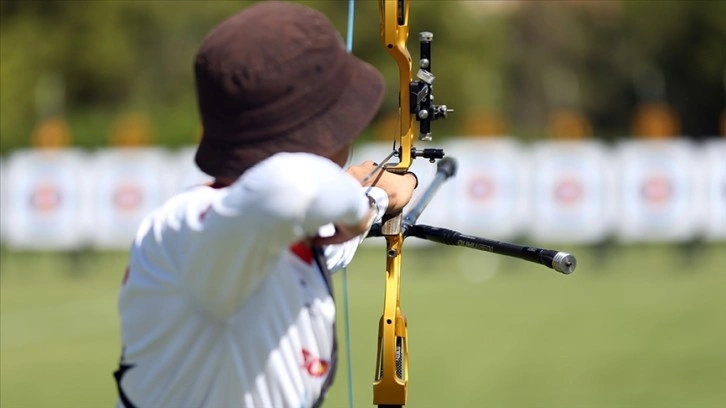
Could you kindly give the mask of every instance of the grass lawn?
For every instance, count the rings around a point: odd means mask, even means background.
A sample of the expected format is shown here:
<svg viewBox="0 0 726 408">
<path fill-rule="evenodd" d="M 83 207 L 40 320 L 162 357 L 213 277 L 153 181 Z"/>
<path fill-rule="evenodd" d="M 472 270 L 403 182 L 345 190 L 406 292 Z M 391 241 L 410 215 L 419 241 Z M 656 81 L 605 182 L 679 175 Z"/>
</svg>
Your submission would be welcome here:
<svg viewBox="0 0 726 408">
<path fill-rule="evenodd" d="M 537 265 L 458 248 L 412 248 L 406 251 L 403 266 L 402 307 L 409 321 L 410 370 L 409 405 L 413 407 L 723 407 L 726 394 L 726 244 L 710 244 L 687 253 L 677 247 L 664 245 L 617 247 L 605 251 L 588 248 L 562 248 L 578 255 L 578 271 L 567 277 Z M 123 253 L 86 253 L 73 256 L 47 253 L 14 253 L 0 252 L 0 407 L 110 407 L 116 399 L 112 375 L 120 353 L 115 297 L 126 261 Z M 363 248 L 349 270 L 355 406 L 371 406 L 378 319 L 382 308 L 384 258 L 381 248 Z M 344 360 L 326 408 L 347 407 L 346 365 Z M 335 277 L 340 304 L 341 275 Z"/>
</svg>

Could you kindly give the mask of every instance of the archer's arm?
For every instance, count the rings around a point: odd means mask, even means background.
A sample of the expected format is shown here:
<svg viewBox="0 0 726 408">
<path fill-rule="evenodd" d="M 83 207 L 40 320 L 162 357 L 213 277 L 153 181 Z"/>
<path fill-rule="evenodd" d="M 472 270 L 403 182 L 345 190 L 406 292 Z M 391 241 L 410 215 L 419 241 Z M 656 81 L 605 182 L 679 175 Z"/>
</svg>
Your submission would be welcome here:
<svg viewBox="0 0 726 408">
<path fill-rule="evenodd" d="M 333 272 L 347 266 L 352 260 L 358 247 L 365 237 L 373 223 L 381 222 L 384 214 L 399 212 L 410 200 L 417 183 L 417 179 L 412 173 L 400 175 L 380 170 L 372 174 L 372 171 L 376 169 L 376 164 L 371 161 L 367 161 L 359 165 L 354 165 L 347 169 L 347 173 L 364 186 L 364 190 L 373 205 L 373 213 L 370 221 L 364 225 L 359 227 L 355 234 L 345 234 L 345 230 L 338 227 L 336 232 L 332 226 L 326 226 L 320 235 L 325 236 L 333 235 L 337 239 L 331 240 L 335 245 L 328 245 L 324 247 L 329 270 Z M 318 243 L 324 242 L 324 240 L 319 240 Z"/>
<path fill-rule="evenodd" d="M 180 256 L 184 259 L 179 265 L 184 271 L 185 284 L 198 300 L 215 314 L 222 318 L 236 309 L 261 282 L 281 255 L 293 242 L 316 235 L 321 226 L 328 224 L 356 224 L 370 217 L 370 205 L 358 182 L 332 162 L 314 155 L 280 153 L 250 169 L 231 186 L 217 193 L 199 221 L 192 218 L 187 224 L 193 232 Z"/>
</svg>

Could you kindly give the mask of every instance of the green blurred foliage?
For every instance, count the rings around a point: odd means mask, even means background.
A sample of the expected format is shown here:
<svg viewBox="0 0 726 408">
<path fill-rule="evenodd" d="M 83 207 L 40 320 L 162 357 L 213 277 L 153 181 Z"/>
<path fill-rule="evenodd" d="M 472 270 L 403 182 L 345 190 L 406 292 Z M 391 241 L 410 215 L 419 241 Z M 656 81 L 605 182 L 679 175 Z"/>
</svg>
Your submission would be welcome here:
<svg viewBox="0 0 726 408">
<path fill-rule="evenodd" d="M 526 2 L 436 1 L 414 0 L 411 7 L 411 40 L 408 46 L 417 57 L 416 33 L 425 30 L 436 33 L 433 51 L 437 101 L 455 107 L 458 118 L 485 108 L 501 112 L 512 125 L 510 129 L 515 135 L 541 137 L 548 115 L 557 108 L 571 108 L 584 112 L 592 121 L 599 137 L 627 135 L 631 112 L 638 103 L 656 100 L 669 102 L 681 116 L 684 134 L 697 137 L 719 134 L 719 117 L 726 104 L 726 1 L 634 1 Z M 89 147 L 105 145 L 114 119 L 124 113 L 143 112 L 151 118 L 156 143 L 171 146 L 194 143 L 199 131 L 192 75 L 193 56 L 208 30 L 222 20 L 254 1 L 42 1 L 2 0 L 0 14 L 0 153 L 28 145 L 32 127 L 47 116 L 64 113 L 72 129 L 74 144 Z M 353 52 L 383 71 L 390 89 L 382 112 L 394 112 L 397 107 L 396 66 L 380 44 L 377 2 L 370 0 L 357 1 Z M 348 2 L 341 0 L 301 1 L 321 11 L 345 34 Z M 437 125 L 437 134 L 456 134 L 461 123 L 453 119 Z M 61 78 L 64 85 L 53 90 L 54 79 Z"/>
</svg>

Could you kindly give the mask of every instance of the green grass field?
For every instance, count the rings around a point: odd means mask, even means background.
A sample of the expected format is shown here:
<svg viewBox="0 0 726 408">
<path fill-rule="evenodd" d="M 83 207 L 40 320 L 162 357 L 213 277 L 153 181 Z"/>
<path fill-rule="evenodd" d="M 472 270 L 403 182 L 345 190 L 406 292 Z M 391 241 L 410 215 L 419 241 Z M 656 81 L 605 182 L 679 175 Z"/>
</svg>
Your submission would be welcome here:
<svg viewBox="0 0 726 408">
<path fill-rule="evenodd" d="M 726 244 L 701 246 L 687 255 L 674 245 L 619 247 L 603 252 L 588 248 L 562 248 L 578 255 L 578 269 L 572 276 L 563 276 L 537 265 L 457 248 L 407 249 L 403 270 L 402 305 L 409 322 L 410 368 L 409 407 L 724 407 L 726 401 Z M 119 253 L 69 255 L 20 253 L 0 253 L 0 311 L 1 334 L 0 407 L 111 407 L 116 400 L 112 375 L 120 350 L 115 301 L 126 257 Z M 355 404 L 359 407 L 371 406 L 378 318 L 382 308 L 383 278 L 383 250 L 364 248 L 349 270 Z M 326 408 L 347 407 L 346 365 L 342 365 Z M 340 300 L 340 275 L 335 278 Z"/>
</svg>

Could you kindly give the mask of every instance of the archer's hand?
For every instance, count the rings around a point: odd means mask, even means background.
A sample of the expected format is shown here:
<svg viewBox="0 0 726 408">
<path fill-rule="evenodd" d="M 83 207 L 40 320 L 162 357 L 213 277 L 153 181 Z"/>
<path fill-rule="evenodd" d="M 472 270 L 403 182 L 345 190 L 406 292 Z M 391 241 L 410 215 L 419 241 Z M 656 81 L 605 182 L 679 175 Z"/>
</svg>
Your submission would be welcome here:
<svg viewBox="0 0 726 408">
<path fill-rule="evenodd" d="M 363 164 L 350 166 L 346 172 L 351 175 L 359 181 L 364 186 L 374 186 L 382 189 L 388 194 L 389 202 L 387 213 L 390 214 L 400 212 L 403 208 L 411 199 L 415 188 L 417 184 L 417 178 L 413 173 L 399 174 L 393 173 L 380 169 L 363 184 L 364 179 L 376 168 L 376 164 L 371 161 L 365 161 Z"/>
</svg>

